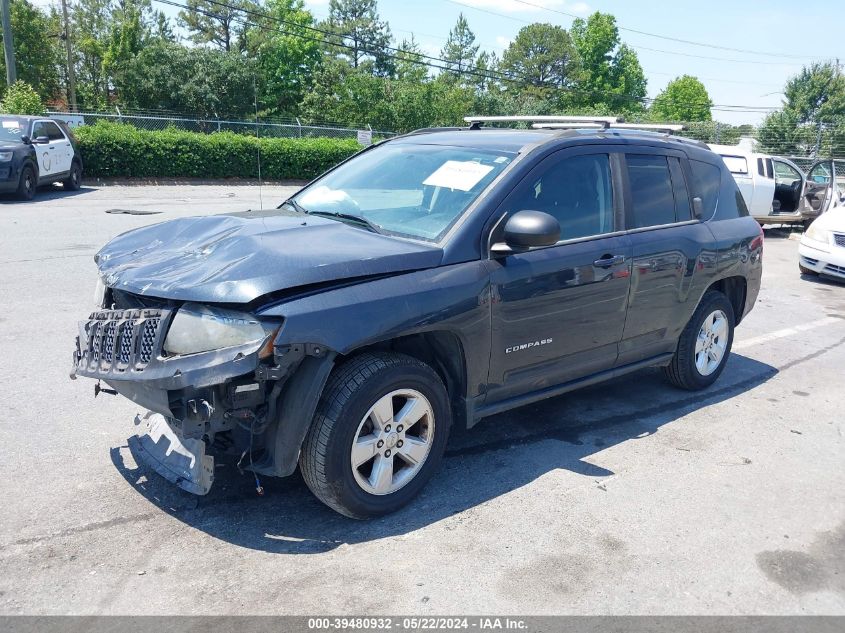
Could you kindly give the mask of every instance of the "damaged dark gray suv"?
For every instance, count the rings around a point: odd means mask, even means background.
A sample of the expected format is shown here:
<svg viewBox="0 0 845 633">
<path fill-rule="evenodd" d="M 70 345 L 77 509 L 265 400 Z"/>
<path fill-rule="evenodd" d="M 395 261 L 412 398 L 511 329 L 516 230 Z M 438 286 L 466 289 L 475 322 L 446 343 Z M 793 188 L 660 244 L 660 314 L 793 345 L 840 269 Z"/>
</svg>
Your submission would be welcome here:
<svg viewBox="0 0 845 633">
<path fill-rule="evenodd" d="M 471 427 L 484 417 L 648 366 L 661 366 L 674 386 L 701 390 L 717 380 L 730 353 L 734 328 L 753 306 L 760 287 L 763 239 L 723 161 L 697 141 L 628 129 L 532 130 L 482 128 L 476 123 L 469 128 L 418 131 L 368 148 L 314 181 L 275 210 L 174 220 L 119 235 L 96 255 L 101 290 L 98 309 L 80 324 L 72 375 L 96 379 L 150 411 L 132 441 L 136 453 L 160 474 L 195 494 L 207 494 L 214 478 L 214 455 L 232 455 L 257 476 L 288 476 L 299 466 L 309 488 L 326 504 L 349 517 L 368 518 L 392 512 L 410 501 L 438 469 L 452 427 Z"/>
</svg>

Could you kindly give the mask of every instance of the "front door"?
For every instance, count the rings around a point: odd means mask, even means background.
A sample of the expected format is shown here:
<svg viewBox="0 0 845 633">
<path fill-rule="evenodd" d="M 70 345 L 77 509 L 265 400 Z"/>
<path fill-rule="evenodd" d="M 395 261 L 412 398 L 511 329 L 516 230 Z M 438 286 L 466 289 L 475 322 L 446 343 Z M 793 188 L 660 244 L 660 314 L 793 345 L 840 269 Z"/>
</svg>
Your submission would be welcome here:
<svg viewBox="0 0 845 633">
<path fill-rule="evenodd" d="M 38 160 L 40 180 L 45 180 L 47 176 L 56 176 L 69 172 L 73 152 L 72 145 L 55 122 L 46 120 L 34 122 L 32 137 Z M 35 142 L 39 139 L 46 140 L 47 142 Z"/>
<path fill-rule="evenodd" d="M 831 160 L 823 160 L 813 164 L 808 172 L 804 196 L 813 214 L 820 214 L 841 205 L 840 194 L 837 185 L 835 163 Z"/>
<path fill-rule="evenodd" d="M 521 210 L 538 210 L 554 215 L 561 225 L 561 240 L 557 245 L 508 256 L 498 260 L 492 276 L 492 345 L 487 405 L 550 387 L 614 367 L 624 326 L 630 275 L 630 241 L 620 230 L 622 199 L 617 154 L 592 147 L 560 151 L 547 158 L 531 172 L 504 201 L 503 206 L 508 215 Z"/>
</svg>

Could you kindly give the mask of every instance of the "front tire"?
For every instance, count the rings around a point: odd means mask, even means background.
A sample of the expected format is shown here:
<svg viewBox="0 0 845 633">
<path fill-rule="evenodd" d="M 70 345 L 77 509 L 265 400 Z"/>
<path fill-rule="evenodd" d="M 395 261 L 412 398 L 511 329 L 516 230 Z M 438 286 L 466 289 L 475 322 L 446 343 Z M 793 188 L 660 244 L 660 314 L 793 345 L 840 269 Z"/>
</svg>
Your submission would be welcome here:
<svg viewBox="0 0 845 633">
<path fill-rule="evenodd" d="M 70 172 L 67 179 L 64 180 L 62 184 L 64 189 L 70 191 L 78 191 L 81 187 L 82 173 L 82 169 L 80 165 L 77 161 L 74 161 L 71 166 Z"/>
<path fill-rule="evenodd" d="M 680 336 L 676 351 L 669 365 L 664 368 L 664 374 L 673 385 L 682 389 L 694 391 L 704 389 L 712 385 L 722 372 L 729 356 L 733 341 L 735 318 L 732 304 L 724 294 L 718 291 L 711 290 L 706 292 L 699 305 Z"/>
<path fill-rule="evenodd" d="M 28 201 L 33 199 L 37 186 L 37 177 L 35 171 L 32 166 L 27 165 L 22 169 L 16 194 L 19 199 Z"/>
<path fill-rule="evenodd" d="M 811 269 L 805 267 L 799 263 L 799 270 L 801 274 L 806 275 L 817 275 L 819 274 L 815 271 Z"/>
<path fill-rule="evenodd" d="M 337 368 L 330 377 L 319 403 L 314 420 L 304 442 L 300 458 L 300 469 L 309 488 L 321 501 L 341 514 L 358 519 L 378 517 L 396 511 L 417 495 L 438 468 L 445 450 L 451 423 L 447 392 L 439 376 L 426 364 L 409 356 L 393 353 L 366 353 L 352 359 Z"/>
</svg>

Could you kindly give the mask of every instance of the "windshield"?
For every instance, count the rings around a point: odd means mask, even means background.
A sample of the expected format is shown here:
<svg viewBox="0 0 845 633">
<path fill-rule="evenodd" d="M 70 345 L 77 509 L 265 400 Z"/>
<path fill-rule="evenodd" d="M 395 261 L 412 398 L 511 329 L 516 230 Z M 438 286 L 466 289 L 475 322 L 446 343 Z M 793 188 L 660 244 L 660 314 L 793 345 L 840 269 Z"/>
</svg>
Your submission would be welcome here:
<svg viewBox="0 0 845 633">
<path fill-rule="evenodd" d="M 293 199 L 306 212 L 332 213 L 360 216 L 383 232 L 433 241 L 438 241 L 449 228 L 484 189 L 514 159 L 514 154 L 507 152 L 491 152 L 459 147 L 402 143 L 383 145 L 361 154 L 314 183 Z"/>
<path fill-rule="evenodd" d="M 9 141 L 20 142 L 22 136 L 26 135 L 26 122 L 19 119 L 1 118 L 0 121 L 0 141 Z"/>
</svg>

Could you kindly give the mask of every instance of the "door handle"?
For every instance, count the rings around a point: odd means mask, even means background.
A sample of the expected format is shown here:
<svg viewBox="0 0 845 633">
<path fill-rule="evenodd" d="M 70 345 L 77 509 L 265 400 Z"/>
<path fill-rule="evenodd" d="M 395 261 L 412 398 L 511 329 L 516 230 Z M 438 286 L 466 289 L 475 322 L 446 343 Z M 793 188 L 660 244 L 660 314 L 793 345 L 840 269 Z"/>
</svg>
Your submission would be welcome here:
<svg viewBox="0 0 845 633">
<path fill-rule="evenodd" d="M 594 261 L 595 266 L 603 268 L 607 268 L 624 263 L 625 259 L 624 255 L 605 255 L 600 258 Z"/>
</svg>

